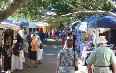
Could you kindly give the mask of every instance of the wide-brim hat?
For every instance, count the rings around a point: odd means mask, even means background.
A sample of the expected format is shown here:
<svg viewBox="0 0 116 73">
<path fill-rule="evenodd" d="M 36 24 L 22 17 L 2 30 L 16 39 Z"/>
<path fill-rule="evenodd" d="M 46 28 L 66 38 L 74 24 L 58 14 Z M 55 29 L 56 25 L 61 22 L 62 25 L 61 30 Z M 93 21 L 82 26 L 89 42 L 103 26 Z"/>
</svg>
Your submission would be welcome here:
<svg viewBox="0 0 116 73">
<path fill-rule="evenodd" d="M 106 40 L 104 36 L 101 36 L 100 38 L 99 36 L 98 43 L 107 43 L 109 41 Z"/>
</svg>

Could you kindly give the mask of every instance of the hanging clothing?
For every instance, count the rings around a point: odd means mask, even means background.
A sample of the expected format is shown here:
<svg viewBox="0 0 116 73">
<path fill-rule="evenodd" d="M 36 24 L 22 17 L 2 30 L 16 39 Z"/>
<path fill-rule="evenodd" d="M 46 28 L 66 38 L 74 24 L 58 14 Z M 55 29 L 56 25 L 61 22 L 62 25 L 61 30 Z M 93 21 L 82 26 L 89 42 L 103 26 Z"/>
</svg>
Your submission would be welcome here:
<svg viewBox="0 0 116 73">
<path fill-rule="evenodd" d="M 16 69 L 18 69 L 18 67 L 19 55 L 20 54 L 19 49 L 20 45 L 19 44 L 21 43 L 17 42 L 16 41 L 16 45 L 15 43 L 13 47 L 13 52 L 11 60 L 11 69 L 12 71 Z"/>
<path fill-rule="evenodd" d="M 15 56 L 17 55 L 12 54 L 11 65 L 11 69 L 12 71 L 18 69 L 18 64 L 19 56 Z"/>
<path fill-rule="evenodd" d="M 20 50 L 20 52 L 18 60 L 18 70 L 22 70 L 23 68 L 23 57 L 24 53 L 23 55 L 23 50 Z"/>
<path fill-rule="evenodd" d="M 10 70 L 11 68 L 11 58 L 12 52 L 11 54 L 12 50 L 13 38 L 13 30 L 7 29 L 4 33 L 4 46 L 3 50 L 4 58 L 4 71 Z"/>
<path fill-rule="evenodd" d="M 11 53 L 9 48 L 5 49 L 7 50 L 4 49 L 4 71 L 10 70 L 11 68 Z M 9 51 L 9 52 L 8 53 L 8 51 Z"/>
<path fill-rule="evenodd" d="M 30 35 L 27 36 L 28 40 L 28 56 L 27 54 L 28 58 L 31 58 L 31 51 L 32 45 L 31 47 L 32 39 Z"/>
<path fill-rule="evenodd" d="M 19 58 L 18 63 L 18 70 L 22 70 L 23 68 L 23 59 L 24 55 L 23 48 L 23 42 L 21 40 L 19 50 L 20 53 L 19 56 L 18 60 Z"/>
</svg>

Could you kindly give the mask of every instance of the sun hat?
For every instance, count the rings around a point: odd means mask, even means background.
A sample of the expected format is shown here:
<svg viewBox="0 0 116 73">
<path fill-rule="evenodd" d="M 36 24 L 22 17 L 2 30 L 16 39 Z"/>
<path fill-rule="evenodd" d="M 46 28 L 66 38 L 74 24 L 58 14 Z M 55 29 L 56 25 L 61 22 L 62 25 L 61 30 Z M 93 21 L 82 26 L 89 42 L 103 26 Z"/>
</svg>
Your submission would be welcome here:
<svg viewBox="0 0 116 73">
<path fill-rule="evenodd" d="M 100 36 L 98 40 L 98 43 L 107 43 L 108 42 L 105 38 L 105 36 Z"/>
</svg>

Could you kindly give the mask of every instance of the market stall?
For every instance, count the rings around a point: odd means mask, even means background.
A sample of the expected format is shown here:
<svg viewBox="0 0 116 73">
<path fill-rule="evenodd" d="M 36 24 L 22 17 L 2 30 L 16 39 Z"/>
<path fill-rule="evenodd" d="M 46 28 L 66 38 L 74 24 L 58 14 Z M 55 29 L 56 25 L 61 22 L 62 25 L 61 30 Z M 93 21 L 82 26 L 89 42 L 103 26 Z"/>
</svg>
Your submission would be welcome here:
<svg viewBox="0 0 116 73">
<path fill-rule="evenodd" d="M 14 33 L 15 31 L 18 32 L 18 30 L 22 29 L 17 25 L 11 21 L 6 19 L 5 21 L 4 19 L 4 21 L 0 23 L 0 36 L 1 34 L 0 40 L 2 41 L 1 44 L 1 48 L 0 49 L 2 53 L 0 55 L 2 58 L 2 71 L 7 71 L 11 69 L 11 55 L 13 43 L 14 37 Z"/>
<path fill-rule="evenodd" d="M 46 32 L 49 27 L 49 24 L 45 22 L 41 21 L 40 22 L 36 22 L 36 26 L 39 28 L 42 28 L 44 33 L 45 32 Z"/>
</svg>

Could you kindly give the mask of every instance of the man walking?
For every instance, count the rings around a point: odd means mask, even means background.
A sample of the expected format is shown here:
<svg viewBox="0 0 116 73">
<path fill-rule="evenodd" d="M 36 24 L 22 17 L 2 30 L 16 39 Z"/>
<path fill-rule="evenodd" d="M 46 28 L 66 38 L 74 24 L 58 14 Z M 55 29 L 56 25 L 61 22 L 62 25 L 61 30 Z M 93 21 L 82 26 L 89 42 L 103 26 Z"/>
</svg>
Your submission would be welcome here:
<svg viewBox="0 0 116 73">
<path fill-rule="evenodd" d="M 98 41 L 98 42 L 100 45 L 98 48 L 94 49 L 90 56 L 89 56 L 87 60 L 88 68 L 88 73 L 111 73 L 109 72 L 110 70 L 109 66 L 112 65 L 113 71 L 112 73 L 116 73 L 116 58 L 113 52 L 110 48 L 106 47 L 105 47 L 107 42 L 108 42 L 104 37 L 100 37 Z M 94 69 L 91 67 L 94 66 Z"/>
<path fill-rule="evenodd" d="M 73 49 L 72 51 L 73 45 L 73 40 L 71 39 L 67 39 L 65 45 L 66 45 L 65 49 L 61 49 L 58 54 L 57 59 L 56 73 L 75 73 L 75 67 L 74 66 L 78 67 L 78 56 L 76 52 L 74 53 Z M 75 57 L 74 58 L 74 56 L 75 56 Z"/>
</svg>

